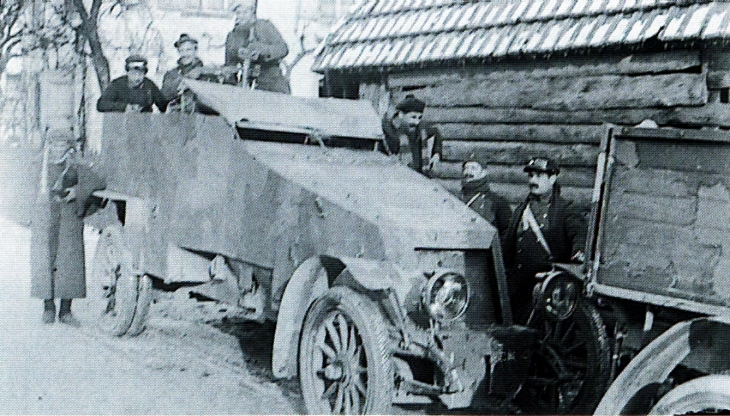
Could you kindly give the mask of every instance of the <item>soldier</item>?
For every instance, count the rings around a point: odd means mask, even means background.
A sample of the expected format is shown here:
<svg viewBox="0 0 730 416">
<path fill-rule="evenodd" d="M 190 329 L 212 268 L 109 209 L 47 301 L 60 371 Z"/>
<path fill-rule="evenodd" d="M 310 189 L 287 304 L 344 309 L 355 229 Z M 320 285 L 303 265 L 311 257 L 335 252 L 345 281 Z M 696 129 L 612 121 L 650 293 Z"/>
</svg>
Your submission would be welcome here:
<svg viewBox="0 0 730 416">
<path fill-rule="evenodd" d="M 125 61 L 125 67 L 127 74 L 113 80 L 106 88 L 97 102 L 97 111 L 102 112 L 152 112 L 152 104 L 156 105 L 160 112 L 166 111 L 168 101 L 162 94 L 154 82 L 145 76 L 148 71 L 147 64 L 147 59 L 139 55 L 131 55 Z"/>
<path fill-rule="evenodd" d="M 397 155 L 409 166 L 419 173 L 429 173 L 440 160 L 442 148 L 442 136 L 438 128 L 427 123 L 422 120 L 426 104 L 410 93 L 396 105 L 394 117 L 383 116 L 382 127 L 385 138 L 384 143 L 385 153 Z M 424 158 L 427 163 L 424 167 Z"/>
<path fill-rule="evenodd" d="M 195 102 L 195 98 L 193 93 L 186 89 L 184 91 L 179 88 L 183 77 L 193 79 L 217 82 L 217 78 L 212 74 L 205 72 L 204 64 L 197 55 L 198 51 L 198 41 L 194 38 L 183 32 L 174 44 L 180 57 L 177 62 L 177 66 L 164 74 L 161 91 L 166 100 L 168 100 L 169 111 L 177 110 L 185 112 L 192 112 L 192 109 L 187 109 L 185 104 L 189 103 L 198 111 L 205 114 L 213 114 L 215 113 L 211 108 Z"/>
<path fill-rule="evenodd" d="M 83 234 L 84 226 L 83 217 L 94 210 L 90 205 L 92 192 L 105 187 L 104 181 L 91 170 L 90 166 L 77 161 L 74 140 L 62 136 L 56 137 L 49 135 L 41 184 L 32 222 L 31 253 L 31 296 L 45 300 L 42 321 L 49 324 L 55 321 L 55 298 L 61 299 L 58 315 L 59 321 L 74 326 L 80 326 L 79 322 L 71 313 L 72 299 L 86 297 L 85 276 L 85 264 Z M 48 184 L 53 184 L 50 190 Z"/>
<path fill-rule="evenodd" d="M 557 163 L 547 158 L 532 158 L 523 170 L 528 174 L 530 192 L 526 200 L 519 205 L 512 216 L 503 245 L 505 262 L 509 275 L 509 285 L 514 315 L 518 323 L 525 323 L 531 309 L 531 296 L 536 274 L 550 270 L 554 262 L 582 261 L 587 229 L 582 212 L 570 201 L 563 199 L 560 195 L 560 188 L 557 179 L 560 169 Z"/>
<path fill-rule="evenodd" d="M 242 69 L 240 83 L 262 90 L 278 92 L 287 94 L 291 93 L 288 79 L 283 76 L 280 66 L 281 60 L 289 53 L 288 46 L 277 29 L 270 21 L 256 18 L 256 0 L 244 0 L 235 3 L 232 9 L 235 14 L 235 23 L 234 27 L 227 37 L 225 47 L 225 65 L 239 65 Z"/>
<path fill-rule="evenodd" d="M 461 200 L 469 207 L 497 228 L 501 241 L 507 233 L 510 219 L 512 215 L 512 211 L 507 200 L 503 197 L 493 192 L 490 188 L 486 170 L 479 161 L 472 159 L 467 159 L 462 165 Z"/>
</svg>

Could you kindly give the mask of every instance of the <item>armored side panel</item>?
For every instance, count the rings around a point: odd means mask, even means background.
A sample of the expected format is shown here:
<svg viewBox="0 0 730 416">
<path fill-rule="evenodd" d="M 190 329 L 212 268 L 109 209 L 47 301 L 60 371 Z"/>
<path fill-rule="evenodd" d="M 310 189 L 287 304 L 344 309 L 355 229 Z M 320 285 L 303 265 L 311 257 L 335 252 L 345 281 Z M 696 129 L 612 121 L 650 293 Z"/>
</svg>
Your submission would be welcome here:
<svg viewBox="0 0 730 416">
<path fill-rule="evenodd" d="M 435 183 L 377 152 L 239 139 L 236 130 L 219 117 L 195 115 L 109 115 L 105 116 L 101 162 L 111 190 L 143 199 L 149 208 L 149 215 L 137 229 L 142 229 L 144 269 L 148 272 L 164 278 L 172 265 L 166 263 L 168 250 L 181 248 L 211 258 L 218 254 L 271 270 L 273 275 L 272 296 L 274 307 L 294 269 L 310 257 L 324 254 L 336 257 L 362 258 L 386 261 L 406 269 L 422 267 L 423 257 L 417 250 L 477 250 L 490 248 L 495 232 L 493 228 Z"/>
<path fill-rule="evenodd" d="M 598 249 L 600 263 L 594 273 L 596 292 L 629 299 L 701 312 L 717 312 L 730 307 L 730 188 L 730 135 L 716 131 L 681 131 L 677 130 L 625 128 L 617 131 L 608 143 L 605 190 L 603 194 Z"/>
</svg>

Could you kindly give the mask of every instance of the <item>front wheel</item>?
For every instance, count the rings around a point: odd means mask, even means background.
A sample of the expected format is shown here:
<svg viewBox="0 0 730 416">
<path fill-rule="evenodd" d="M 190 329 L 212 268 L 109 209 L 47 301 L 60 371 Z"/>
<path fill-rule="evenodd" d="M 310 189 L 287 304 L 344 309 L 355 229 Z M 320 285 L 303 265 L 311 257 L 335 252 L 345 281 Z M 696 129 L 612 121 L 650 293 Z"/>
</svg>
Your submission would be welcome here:
<svg viewBox="0 0 730 416">
<path fill-rule="evenodd" d="M 391 359 L 391 351 L 387 324 L 376 303 L 346 287 L 333 287 L 313 303 L 304 321 L 299 352 L 299 368 L 301 387 L 308 413 L 317 414 L 386 414 L 390 411 L 394 388 L 394 374 Z"/>
<path fill-rule="evenodd" d="M 726 414 L 730 409 L 730 375 L 710 375 L 697 378 L 682 384 L 676 387 L 663 396 L 651 410 L 648 414 L 670 414 L 674 415 L 681 414 Z"/>
<path fill-rule="evenodd" d="M 518 404 L 531 413 L 566 413 L 583 414 L 592 413 L 595 407 L 607 388 L 610 376 L 610 344 L 601 318 L 595 307 L 588 302 L 580 301 L 574 312 L 567 320 L 555 321 L 539 318 L 532 321 L 531 325 L 541 333 L 540 350 L 534 355 L 530 370 L 529 376 L 517 398 Z"/>
</svg>

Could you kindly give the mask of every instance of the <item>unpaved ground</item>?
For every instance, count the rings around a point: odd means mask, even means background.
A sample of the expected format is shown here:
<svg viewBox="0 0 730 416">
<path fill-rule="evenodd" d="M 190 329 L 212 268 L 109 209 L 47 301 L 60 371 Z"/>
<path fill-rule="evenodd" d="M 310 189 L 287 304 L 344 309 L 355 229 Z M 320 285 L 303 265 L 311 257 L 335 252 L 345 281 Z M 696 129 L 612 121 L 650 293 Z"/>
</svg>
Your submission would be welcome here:
<svg viewBox="0 0 730 416">
<path fill-rule="evenodd" d="M 258 324 L 230 319 L 217 305 L 196 302 L 181 292 L 163 294 L 158 292 L 150 311 L 147 330 L 135 338 L 118 338 L 105 334 L 99 325 L 101 294 L 92 282 L 87 282 L 88 297 L 74 302 L 74 313 L 82 321 L 82 328 L 74 328 L 58 323 L 46 326 L 40 322 L 42 301 L 30 298 L 29 255 L 30 230 L 28 226 L 40 159 L 23 148 L 11 148 L 0 145 L 0 414 L 300 414 L 305 412 L 297 380 L 274 380 L 271 370 L 271 351 L 274 333 L 274 323 Z M 396 407 L 393 412 L 412 414 L 474 413 L 481 414 L 495 411 L 476 404 L 474 408 L 448 412 L 441 404 Z M 91 258 L 97 235 L 91 227 L 86 229 L 87 265 Z"/>
<path fill-rule="evenodd" d="M 27 225 L 35 182 L 33 156 L 20 149 L 2 148 L 0 156 L 0 414 L 103 414 L 302 413 L 303 409 L 296 385 L 272 383 L 263 370 L 267 346 L 243 345 L 239 338 L 196 319 L 180 319 L 192 305 L 185 302 L 180 303 L 183 309 L 175 313 L 164 312 L 165 301 L 153 305 L 148 330 L 137 338 L 116 338 L 103 333 L 97 326 L 94 291 L 89 287 L 89 298 L 75 303 L 73 309 L 84 325 L 79 329 L 60 324 L 45 325 L 40 322 L 41 301 L 29 298 L 30 284 L 29 275 L 30 231 Z M 267 327 L 254 328 L 253 334 L 267 334 Z M 87 241 L 93 245 L 94 232 L 87 232 Z"/>
</svg>

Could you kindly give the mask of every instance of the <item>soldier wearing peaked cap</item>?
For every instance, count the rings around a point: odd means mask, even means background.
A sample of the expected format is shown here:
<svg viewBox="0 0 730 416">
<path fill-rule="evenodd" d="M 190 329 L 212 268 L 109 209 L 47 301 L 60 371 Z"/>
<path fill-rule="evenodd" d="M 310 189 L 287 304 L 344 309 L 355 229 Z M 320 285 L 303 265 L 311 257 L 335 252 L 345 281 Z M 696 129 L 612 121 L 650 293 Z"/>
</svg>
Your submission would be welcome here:
<svg viewBox="0 0 730 416">
<path fill-rule="evenodd" d="M 142 56 L 134 54 L 125 59 L 126 75 L 114 79 L 105 89 L 97 102 L 97 111 L 102 112 L 152 112 L 153 105 L 157 106 L 160 112 L 166 111 L 168 101 L 153 81 L 146 77 L 148 71 L 147 64 L 147 59 Z"/>
<path fill-rule="evenodd" d="M 538 157 L 530 160 L 523 170 L 528 174 L 530 191 L 528 196 L 516 209 L 511 219 L 503 244 L 505 264 L 509 274 L 509 285 L 514 315 L 518 323 L 525 323 L 530 311 L 532 290 L 536 282 L 535 274 L 551 270 L 552 263 L 565 263 L 582 260 L 587 230 L 583 214 L 573 203 L 561 197 L 557 178 L 560 172 L 559 164 L 548 158 Z"/>
<path fill-rule="evenodd" d="M 395 114 L 390 118 L 387 113 L 382 119 L 382 127 L 385 138 L 384 143 L 384 151 L 388 154 L 399 155 L 402 161 L 419 173 L 424 173 L 428 175 L 435 165 L 440 162 L 442 147 L 442 135 L 438 128 L 422 120 L 424 111 L 426 106 L 425 102 L 410 94 L 395 106 Z"/>
</svg>

